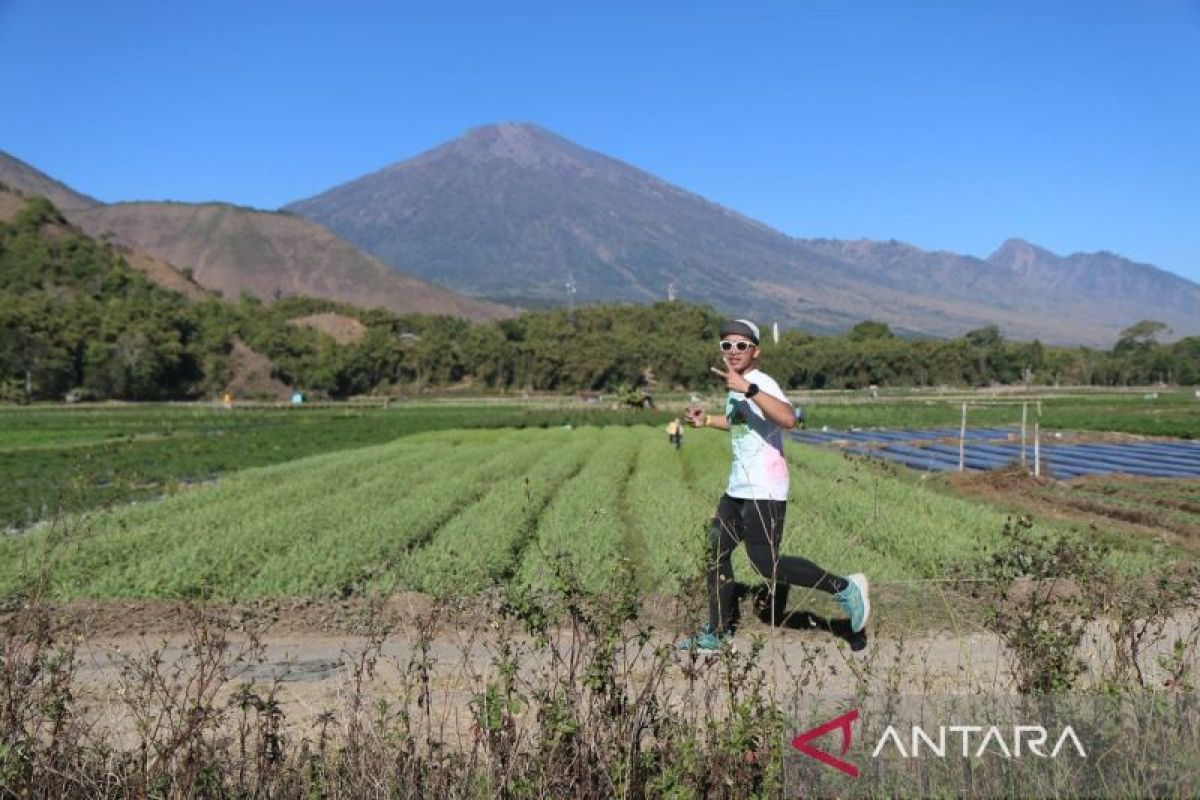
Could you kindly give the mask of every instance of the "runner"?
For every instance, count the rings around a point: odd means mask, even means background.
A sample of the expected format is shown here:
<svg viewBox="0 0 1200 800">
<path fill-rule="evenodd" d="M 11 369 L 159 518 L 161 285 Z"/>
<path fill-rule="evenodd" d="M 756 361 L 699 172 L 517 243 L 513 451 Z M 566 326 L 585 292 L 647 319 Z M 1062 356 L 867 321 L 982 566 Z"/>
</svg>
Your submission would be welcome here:
<svg viewBox="0 0 1200 800">
<path fill-rule="evenodd" d="M 771 585 L 775 609 L 784 608 L 789 585 L 813 588 L 832 594 L 849 616 L 853 632 L 863 631 L 870 613 L 868 580 L 861 572 L 844 577 L 827 572 L 805 558 L 780 554 L 790 477 L 783 453 L 783 430 L 796 427 L 795 409 L 772 378 L 757 368 L 760 338 L 758 326 L 745 319 L 725 321 L 720 327 L 720 346 L 725 368 L 711 370 L 726 383 L 727 391 L 724 416 L 706 415 L 700 406 L 687 408 L 687 421 L 696 428 L 710 427 L 732 432 L 733 463 L 726 491 L 720 500 L 709 533 L 709 561 L 706 575 L 710 619 L 697 634 L 679 643 L 679 649 L 714 652 L 731 636 L 735 586 L 730 556 L 740 541 L 745 543 L 750 562 Z"/>
<path fill-rule="evenodd" d="M 682 426 L 678 419 L 672 419 L 667 426 L 667 430 L 669 442 L 676 450 L 680 449 L 682 440 Z"/>
</svg>

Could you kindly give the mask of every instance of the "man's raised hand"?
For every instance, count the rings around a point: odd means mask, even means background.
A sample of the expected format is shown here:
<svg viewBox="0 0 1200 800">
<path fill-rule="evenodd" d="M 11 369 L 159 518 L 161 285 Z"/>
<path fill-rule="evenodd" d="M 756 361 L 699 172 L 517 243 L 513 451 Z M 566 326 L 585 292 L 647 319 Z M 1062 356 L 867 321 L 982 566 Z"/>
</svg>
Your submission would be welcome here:
<svg viewBox="0 0 1200 800">
<path fill-rule="evenodd" d="M 727 358 L 723 358 L 726 369 L 722 370 L 716 367 L 710 367 L 711 371 L 725 381 L 727 388 L 736 392 L 744 393 L 748 389 L 750 385 L 749 381 L 731 367 Z"/>
</svg>

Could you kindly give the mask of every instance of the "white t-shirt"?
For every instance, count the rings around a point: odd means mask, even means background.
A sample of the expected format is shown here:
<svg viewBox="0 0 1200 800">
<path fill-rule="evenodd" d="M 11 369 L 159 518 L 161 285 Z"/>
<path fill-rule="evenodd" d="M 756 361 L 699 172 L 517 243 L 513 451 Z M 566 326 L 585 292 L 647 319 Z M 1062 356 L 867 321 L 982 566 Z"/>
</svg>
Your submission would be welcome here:
<svg viewBox="0 0 1200 800">
<path fill-rule="evenodd" d="M 732 497 L 750 499 L 787 501 L 789 486 L 789 471 L 783 452 L 783 429 L 767 418 L 753 399 L 748 399 L 741 393 L 730 390 L 727 394 L 725 415 L 730 427 L 733 456 L 732 467 L 726 493 Z M 769 395 L 791 405 L 779 386 L 771 377 L 755 368 L 743 374 L 747 381 L 758 385 L 760 393 Z"/>
</svg>

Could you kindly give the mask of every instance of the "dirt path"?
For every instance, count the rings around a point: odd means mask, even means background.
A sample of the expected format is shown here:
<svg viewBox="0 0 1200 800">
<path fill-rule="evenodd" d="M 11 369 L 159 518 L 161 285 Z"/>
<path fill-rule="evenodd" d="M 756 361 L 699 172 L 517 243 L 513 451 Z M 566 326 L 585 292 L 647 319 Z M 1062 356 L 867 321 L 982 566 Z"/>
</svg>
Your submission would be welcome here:
<svg viewBox="0 0 1200 800">
<path fill-rule="evenodd" d="M 283 611 L 268 605 L 251 609 L 227 609 L 215 615 L 229 625 L 229 679 L 217 699 L 226 704 L 241 684 L 251 684 L 261 696 L 273 684 L 289 735 L 313 738 L 324 721 L 341 724 L 359 696 L 362 708 L 376 707 L 380 701 L 421 714 L 431 735 L 454 746 L 468 745 L 474 733 L 473 697 L 501 680 L 502 662 L 508 662 L 519 692 L 530 698 L 540 686 L 580 686 L 595 643 L 566 629 L 553 630 L 546 644 L 480 615 L 446 617 L 431 625 L 433 606 L 420 595 L 395 597 L 387 604 L 396 621 L 388 636 L 376 640 L 348 628 L 362 620 L 364 609 L 353 604 L 303 604 Z M 752 620 L 735 636 L 739 659 L 693 658 L 672 652 L 665 663 L 654 653 L 671 651 L 676 635 L 664 627 L 654 631 L 640 644 L 633 633 L 615 658 L 617 682 L 634 698 L 651 685 L 669 703 L 714 703 L 727 692 L 731 676 L 747 665 L 759 639 L 763 645 L 754 662 L 765 678 L 766 695 L 783 709 L 803 695 L 852 697 L 856 692 L 907 694 L 1012 694 L 1009 654 L 995 635 L 974 627 L 910 636 L 885 634 L 862 642 L 835 635 L 846 632 L 814 615 L 797 615 L 786 628 L 772 628 Z M 194 639 L 188 637 L 185 607 L 169 604 L 120 603 L 71 606 L 63 629 L 74 628 L 78 644 L 78 691 L 98 722 L 120 739 L 131 735 L 130 703 L 147 683 L 131 676 L 157 663 L 158 684 L 183 686 L 195 665 Z M 1098 624 L 1090 630 L 1082 650 L 1093 680 L 1113 661 L 1111 637 Z M 263 619 L 277 613 L 278 619 L 262 634 L 259 648 L 238 627 L 260 627 Z M 1144 660 L 1153 666 L 1157 654 L 1168 652 L 1173 629 Z M 97 624 L 85 635 L 79 626 L 88 619 Z"/>
<path fill-rule="evenodd" d="M 373 675 L 363 683 L 372 704 L 384 697 L 394 704 L 416 696 L 422 683 L 416 664 L 427 663 L 432 726 L 444 741 L 469 738 L 473 723 L 471 699 L 500 677 L 498 644 L 466 631 L 462 636 L 439 635 L 423 650 L 411 636 L 393 635 L 374 650 L 365 636 L 270 635 L 252 658 L 232 664 L 230 685 L 220 694 L 224 703 L 242 683 L 253 683 L 260 693 L 273 683 L 290 732 L 311 736 L 327 713 L 336 721 L 353 703 L 357 670 L 368 660 L 375 661 Z M 814 636 L 786 630 L 769 638 L 759 658 L 772 693 L 783 706 L 805 691 L 850 697 L 861 681 L 881 688 L 900 685 L 929 692 L 958 693 L 967 685 L 1008 692 L 1002 649 L 995 639 L 982 634 L 960 638 L 941 636 L 904 642 L 880 641 L 855 654 L 831 635 Z M 89 641 L 80 646 L 79 688 L 106 727 L 118 733 L 127 727 L 128 666 L 160 659 L 171 675 L 176 665 L 194 663 L 190 642 L 177 634 L 164 637 L 135 636 Z M 693 692 L 706 696 L 719 689 L 727 676 L 719 658 L 676 656 L 660 678 L 656 678 L 654 646 L 674 644 L 672 639 L 656 636 L 646 648 L 629 645 L 618 659 L 620 679 L 630 687 L 641 687 L 656 679 L 676 699 Z M 519 683 L 529 687 L 568 675 L 572 656 L 580 656 L 569 632 L 557 632 L 558 655 L 523 638 L 513 642 Z M 742 633 L 735 640 L 740 655 L 751 651 L 751 636 Z M 236 634 L 230 640 L 234 652 L 249 647 L 249 639 Z"/>
</svg>

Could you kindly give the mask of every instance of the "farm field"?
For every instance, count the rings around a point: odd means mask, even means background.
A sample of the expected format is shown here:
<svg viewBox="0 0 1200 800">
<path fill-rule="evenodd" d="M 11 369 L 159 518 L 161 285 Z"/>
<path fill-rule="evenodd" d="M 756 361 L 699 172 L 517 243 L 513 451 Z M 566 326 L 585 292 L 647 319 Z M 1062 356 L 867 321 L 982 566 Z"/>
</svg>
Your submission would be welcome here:
<svg viewBox="0 0 1200 800">
<path fill-rule="evenodd" d="M 315 454 L 378 444 L 418 432 L 432 430 L 594 424 L 623 424 L 647 420 L 645 413 L 502 403 L 481 404 L 401 403 L 389 408 L 278 408 L 238 407 L 228 410 L 208 404 L 77 407 L 0 407 L 0 481 L 6 489 L 0 495 L 0 530 L 26 527 L 64 511 L 79 511 L 159 496 L 185 485 L 205 482 L 242 469 L 281 463 Z"/>
<path fill-rule="evenodd" d="M 242 469 L 281 463 L 316 454 L 383 443 L 418 432 L 447 429 L 611 424 L 664 423 L 666 412 L 613 411 L 552 397 L 518 403 L 502 399 L 472 402 L 401 402 L 388 409 L 355 407 L 317 408 L 238 407 L 230 411 L 208 404 L 0 407 L 0 480 L 6 488 L 0 495 L 0 530 L 23 529 L 63 511 L 80 511 L 160 496 L 183 486 L 206 482 Z M 970 426 L 1019 424 L 1021 394 L 999 398 L 982 391 L 942 398 L 926 393 L 893 393 L 868 401 L 859 393 L 799 393 L 811 428 L 958 426 L 963 398 L 970 398 Z M 1156 393 L 1156 399 L 1146 400 L 1141 393 L 1041 395 L 1043 430 L 1099 431 L 1200 438 L 1200 403 L 1186 391 Z M 686 398 L 662 398 L 667 407 L 682 406 Z"/>
<path fill-rule="evenodd" d="M 1010 532 L 1031 517 L 1033 535 L 1056 548 L 1063 532 L 1108 545 L 1111 575 L 1086 606 L 1098 610 L 1114 595 L 1153 610 L 1160 626 L 1135 642 L 1134 665 L 1156 686 L 1196 672 L 1197 609 L 1174 586 L 1195 582 L 1175 567 L 1195 564 L 1200 517 L 1195 480 L 1137 480 L 1115 475 L 1056 483 L 1010 472 L 922 474 L 871 458 L 792 441 L 786 446 L 792 477 L 784 547 L 836 572 L 865 571 L 872 579 L 873 611 L 867 633 L 851 634 L 839 608 L 824 595 L 793 590 L 787 616 L 773 623 L 742 608 L 734 650 L 706 657 L 674 648 L 703 612 L 702 563 L 707 524 L 729 470 L 729 438 L 721 432 L 686 430 L 681 451 L 670 447 L 658 415 L 564 409 L 430 404 L 396 409 L 249 410 L 221 418 L 212 409 L 144 408 L 74 418 L 74 411 L 8 411 L 25 426 L 6 431 L 5 470 L 20 478 L 23 456 L 57 455 L 85 489 L 100 465 L 140 480 L 108 485 L 109 501 L 0 537 L 0 616 L 6 652 L 18 654 L 6 678 L 36 715 L 68 693 L 75 718 L 106 748 L 116 740 L 150 752 L 164 740 L 147 721 L 211 716 L 196 741 L 312 743 L 334 731 L 365 731 L 393 744 L 379 763 L 400 763 L 399 753 L 473 754 L 502 740 L 489 732 L 513 730 L 534 749 L 569 730 L 606 731 L 620 744 L 643 709 L 682 709 L 671 730 L 697 731 L 734 765 L 826 717 L 795 704 L 818 696 L 891 698 L 904 691 L 988 699 L 1018 691 L 1029 674 L 1071 681 L 1073 687 L 1132 685 L 1123 628 L 1095 620 L 1070 653 L 1080 657 L 1078 674 L 1026 649 L 988 617 L 998 589 L 1007 601 L 1030 585 L 1025 574 L 1000 577 L 1019 558 L 1040 558 L 1036 548 L 1011 549 Z M 740 549 L 734 556 L 736 577 L 757 601 L 760 582 Z M 761 738 L 725 740 L 741 713 Z M 1174 593 L 1161 609 L 1143 595 L 1151 580 Z M 1056 550 L 1072 569 L 1086 548 Z"/>
<path fill-rule="evenodd" d="M 1023 403 L 1028 403 L 1029 425 L 1034 423 L 1039 402 L 1041 409 L 1040 424 L 1045 431 L 1115 432 L 1151 436 L 1167 436 L 1191 439 L 1200 438 L 1200 402 L 1190 390 L 1112 393 L 1057 394 L 1030 390 L 1027 394 L 1013 393 L 998 394 L 980 390 L 944 398 L 928 393 L 884 394 L 874 401 L 861 395 L 801 393 L 795 395 L 805 407 L 809 429 L 862 427 L 921 428 L 960 425 L 962 403 L 967 402 L 969 427 L 1020 425 Z"/>
<path fill-rule="evenodd" d="M 236 601 L 266 597 L 341 597 L 408 590 L 461 595 L 512 582 L 534 585 L 550 580 L 549 563 L 565 557 L 575 566 L 585 587 L 600 590 L 632 577 L 640 588 L 669 594 L 698 573 L 706 524 L 728 469 L 728 440 L 715 432 L 690 432 L 681 451 L 670 449 L 658 425 L 474 430 L 457 429 L 413 434 L 388 443 L 321 454 L 229 474 L 216 483 L 177 491 L 161 500 L 68 518 L 63 525 L 0 541 L 0 594 L 15 589 L 47 546 L 54 547 L 53 593 L 60 598 L 200 598 Z M 879 584 L 941 578 L 956 570 L 968 572 L 1005 524 L 1005 512 L 864 461 L 793 443 L 788 452 L 793 474 L 785 550 L 804 554 L 835 572 L 866 571 Z M 1131 570 L 1147 565 L 1152 557 L 1145 539 L 1113 537 L 1122 563 Z M 740 550 L 734 567 L 743 581 L 754 574 Z"/>
<path fill-rule="evenodd" d="M 1029 479 L 1009 471 L 940 476 L 956 493 L 1020 513 L 1032 514 L 1049 519 L 1065 519 L 1127 532 L 1128 535 L 1162 539 L 1186 551 L 1200 554 L 1200 479 L 1142 479 L 1126 476 L 1094 476 L 1062 482 Z"/>
</svg>

